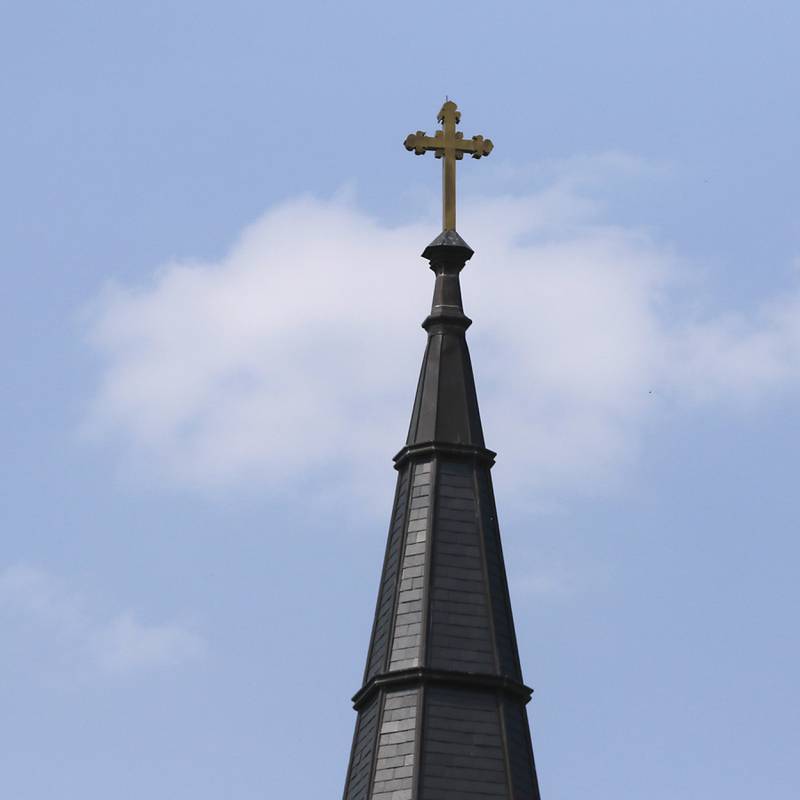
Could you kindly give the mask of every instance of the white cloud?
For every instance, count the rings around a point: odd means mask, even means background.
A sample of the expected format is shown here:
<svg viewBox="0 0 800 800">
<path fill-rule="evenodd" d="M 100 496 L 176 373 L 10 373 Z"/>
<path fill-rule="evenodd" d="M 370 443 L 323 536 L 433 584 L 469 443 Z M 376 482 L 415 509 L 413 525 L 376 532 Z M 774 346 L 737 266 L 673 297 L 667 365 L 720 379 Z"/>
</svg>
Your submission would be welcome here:
<svg viewBox="0 0 800 800">
<path fill-rule="evenodd" d="M 195 634 L 176 624 L 156 625 L 144 625 L 129 613 L 123 613 L 92 633 L 91 647 L 97 658 L 97 663 L 106 671 L 116 673 L 127 673 L 139 670 L 174 666 L 201 656 L 205 649 L 204 641 Z"/>
<path fill-rule="evenodd" d="M 0 619 L 20 623 L 26 632 L 34 634 L 43 645 L 42 649 L 48 662 L 42 669 L 75 674 L 90 672 L 122 675 L 175 666 L 202 656 L 205 650 L 204 640 L 195 633 L 177 624 L 150 625 L 139 622 L 129 611 L 105 620 L 89 613 L 80 597 L 67 589 L 48 573 L 25 565 L 14 565 L 0 572 Z"/>
<path fill-rule="evenodd" d="M 275 207 L 244 231 L 228 255 L 217 263 L 177 262 L 161 266 L 147 287 L 110 287 L 100 300 L 91 324 L 91 340 L 102 359 L 102 372 L 86 427 L 97 439 L 121 442 L 133 460 L 160 479 L 204 487 L 252 482 L 282 490 L 335 465 L 333 474 L 353 489 L 402 444 L 424 341 L 418 327 L 430 300 L 433 279 L 417 255 L 435 231 L 433 223 L 385 227 L 348 201 L 301 198 Z M 749 315 L 677 316 L 684 268 L 674 254 L 645 232 L 606 224 L 588 186 L 605 170 L 636 171 L 638 161 L 620 157 L 573 162 L 547 185 L 526 195 L 469 198 L 461 227 L 478 251 L 462 277 L 466 312 L 477 321 L 469 333 L 488 445 L 500 451 L 506 483 L 514 480 L 519 499 L 565 492 L 592 492 L 612 484 L 636 459 L 643 425 L 655 409 L 748 404 L 797 385 L 800 368 L 800 295 L 786 297 Z"/>
<path fill-rule="evenodd" d="M 706 405 L 720 403 L 749 406 L 766 396 L 773 395 L 789 387 L 796 388 L 800 374 L 800 293 L 795 292 L 784 297 L 777 298 L 751 314 L 733 313 L 702 321 L 689 323 L 668 342 L 671 380 L 689 401 Z"/>
</svg>

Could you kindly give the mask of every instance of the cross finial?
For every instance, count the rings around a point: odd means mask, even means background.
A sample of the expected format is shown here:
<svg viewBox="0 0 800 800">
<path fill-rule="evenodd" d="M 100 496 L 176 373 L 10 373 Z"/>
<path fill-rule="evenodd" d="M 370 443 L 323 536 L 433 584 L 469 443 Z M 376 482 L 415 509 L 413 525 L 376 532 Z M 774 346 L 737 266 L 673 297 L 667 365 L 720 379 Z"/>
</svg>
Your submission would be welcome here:
<svg viewBox="0 0 800 800">
<path fill-rule="evenodd" d="M 443 127 L 431 137 L 421 130 L 409 135 L 404 142 L 406 149 L 420 155 L 433 150 L 435 157 L 443 159 L 443 230 L 456 230 L 456 160 L 462 160 L 465 153 L 469 153 L 474 159 L 489 155 L 493 148 L 493 142 L 479 135 L 465 141 L 462 132 L 456 130 L 461 116 L 456 103 L 447 99 L 438 114 L 437 118 Z"/>
</svg>

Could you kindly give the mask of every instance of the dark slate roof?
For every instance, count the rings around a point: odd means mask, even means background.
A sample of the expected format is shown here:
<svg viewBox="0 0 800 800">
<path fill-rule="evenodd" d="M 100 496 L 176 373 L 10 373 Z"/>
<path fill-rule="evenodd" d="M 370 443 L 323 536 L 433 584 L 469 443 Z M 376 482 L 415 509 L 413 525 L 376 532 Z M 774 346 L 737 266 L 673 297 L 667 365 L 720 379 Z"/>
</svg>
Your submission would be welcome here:
<svg viewBox="0 0 800 800">
<path fill-rule="evenodd" d="M 423 252 L 436 276 L 432 309 L 423 326 L 429 334 L 406 445 L 396 457 L 398 481 L 363 684 L 353 701 L 358 715 L 344 800 L 539 800 L 526 708 L 531 693 L 522 680 L 490 472 L 494 454 L 485 449 L 465 331 L 471 325 L 462 308 L 458 274 L 473 252 L 454 231 L 446 231 Z"/>
</svg>

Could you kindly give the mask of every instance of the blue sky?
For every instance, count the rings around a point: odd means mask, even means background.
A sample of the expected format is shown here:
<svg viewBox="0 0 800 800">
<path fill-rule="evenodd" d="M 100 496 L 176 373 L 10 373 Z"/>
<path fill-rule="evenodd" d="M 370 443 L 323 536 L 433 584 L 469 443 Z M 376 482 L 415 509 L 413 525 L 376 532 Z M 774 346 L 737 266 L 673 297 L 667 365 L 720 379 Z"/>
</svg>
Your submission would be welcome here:
<svg viewBox="0 0 800 800">
<path fill-rule="evenodd" d="M 487 443 L 501 453 L 494 473 L 525 678 L 537 690 L 530 708 L 542 794 L 549 800 L 797 797 L 800 645 L 797 636 L 800 312 L 796 4 L 785 2 L 516 2 L 409 5 L 358 2 L 271 4 L 247 2 L 40 3 L 7 8 L 0 36 L 3 258 L 0 525 L 0 788 L 12 799 L 336 797 L 342 789 L 355 715 L 348 703 L 362 673 L 394 482 L 390 458 L 402 443 L 411 408 L 432 281 L 419 252 L 438 231 L 438 162 L 404 152 L 407 132 L 432 128 L 445 93 L 460 103 L 465 134 L 483 133 L 496 143 L 491 159 L 461 163 L 459 230 L 477 252 L 464 274 L 463 289 Z"/>
</svg>

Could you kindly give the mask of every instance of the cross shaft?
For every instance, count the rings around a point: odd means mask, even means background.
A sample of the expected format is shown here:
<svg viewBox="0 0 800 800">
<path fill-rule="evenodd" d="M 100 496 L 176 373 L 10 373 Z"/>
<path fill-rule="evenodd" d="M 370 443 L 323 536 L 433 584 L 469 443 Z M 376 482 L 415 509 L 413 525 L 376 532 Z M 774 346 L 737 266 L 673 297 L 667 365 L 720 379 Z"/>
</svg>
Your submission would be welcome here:
<svg viewBox="0 0 800 800">
<path fill-rule="evenodd" d="M 465 140 L 463 133 L 456 130 L 461 115 L 455 102 L 447 100 L 443 105 L 436 119 L 442 124 L 442 129 L 435 132 L 434 136 L 428 136 L 423 130 L 408 135 L 404 142 L 405 149 L 420 155 L 433 150 L 435 157 L 443 160 L 443 230 L 456 230 L 456 161 L 461 160 L 466 152 L 476 159 L 489 155 L 493 148 L 492 141 L 480 135 Z"/>
</svg>

